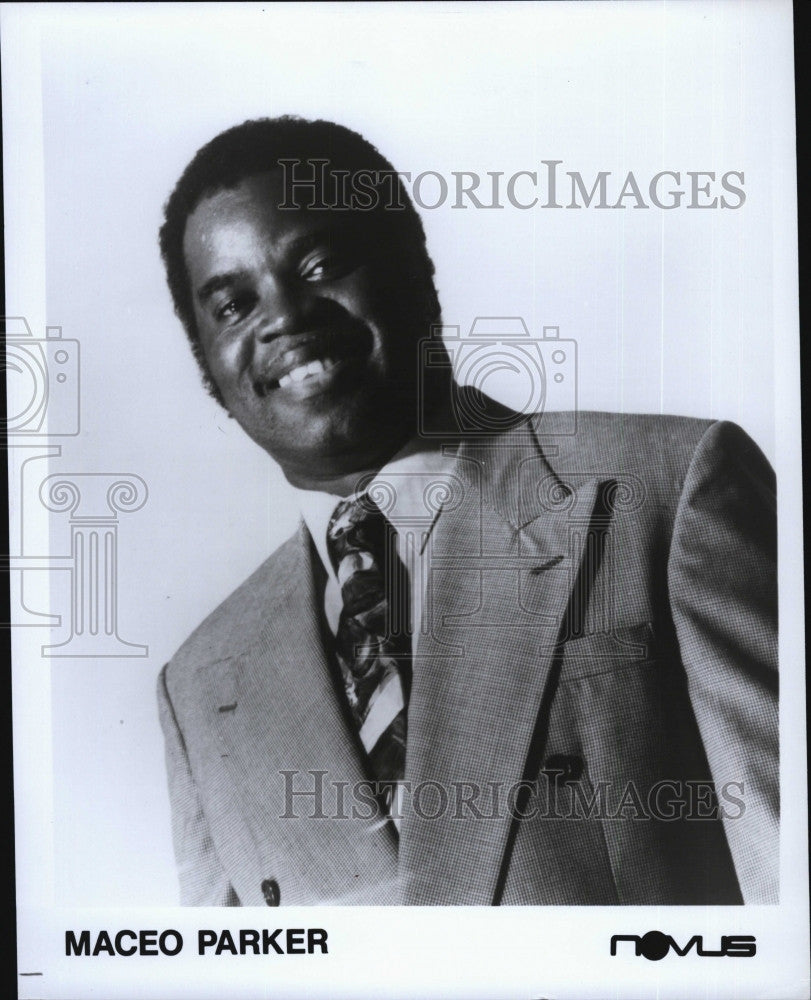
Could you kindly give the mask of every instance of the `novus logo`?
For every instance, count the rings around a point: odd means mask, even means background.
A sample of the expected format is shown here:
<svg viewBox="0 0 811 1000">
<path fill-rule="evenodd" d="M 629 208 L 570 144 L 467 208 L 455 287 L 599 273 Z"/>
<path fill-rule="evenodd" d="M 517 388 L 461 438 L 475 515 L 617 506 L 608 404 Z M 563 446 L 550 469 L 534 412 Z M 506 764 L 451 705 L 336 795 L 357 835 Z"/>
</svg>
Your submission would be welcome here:
<svg viewBox="0 0 811 1000">
<path fill-rule="evenodd" d="M 673 937 L 656 930 L 646 932 L 643 936 L 631 935 L 613 935 L 611 939 L 610 952 L 612 956 L 617 956 L 619 942 L 633 943 L 635 956 L 642 956 L 651 961 L 662 960 L 671 950 L 680 957 L 684 957 L 694 949 L 698 957 L 754 957 L 756 953 L 756 938 L 752 935 L 721 936 L 719 949 L 705 948 L 703 935 L 694 935 L 684 945 L 680 945 Z"/>
</svg>

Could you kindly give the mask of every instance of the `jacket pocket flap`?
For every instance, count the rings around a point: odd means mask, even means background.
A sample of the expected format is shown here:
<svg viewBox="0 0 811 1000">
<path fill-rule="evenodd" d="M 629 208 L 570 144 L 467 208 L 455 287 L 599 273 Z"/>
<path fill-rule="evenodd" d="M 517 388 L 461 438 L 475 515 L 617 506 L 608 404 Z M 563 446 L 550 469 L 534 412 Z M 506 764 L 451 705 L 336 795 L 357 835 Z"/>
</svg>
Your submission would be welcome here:
<svg viewBox="0 0 811 1000">
<path fill-rule="evenodd" d="M 572 637 L 562 645 L 563 667 L 563 678 L 582 677 L 649 661 L 655 659 L 654 630 L 652 622 L 642 622 L 637 624 L 617 626 L 610 632 L 592 634 Z"/>
</svg>

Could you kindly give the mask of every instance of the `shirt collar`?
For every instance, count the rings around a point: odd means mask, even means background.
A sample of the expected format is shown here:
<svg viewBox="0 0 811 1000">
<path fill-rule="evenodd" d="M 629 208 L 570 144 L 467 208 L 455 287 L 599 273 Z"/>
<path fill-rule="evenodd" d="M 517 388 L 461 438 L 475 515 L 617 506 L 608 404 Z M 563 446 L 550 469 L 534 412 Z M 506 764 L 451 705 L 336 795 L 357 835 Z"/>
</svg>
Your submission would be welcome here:
<svg viewBox="0 0 811 1000">
<path fill-rule="evenodd" d="M 455 447 L 428 444 L 416 437 L 410 442 L 385 465 L 370 482 L 366 492 L 376 501 L 398 533 L 406 526 L 431 530 L 441 510 L 441 503 L 434 500 L 442 492 L 434 488 L 447 482 L 454 464 L 456 452 Z M 321 561 L 330 577 L 335 576 L 328 553 L 326 535 L 328 525 L 337 504 L 344 498 L 325 492 L 294 489 L 301 515 L 314 542 Z"/>
</svg>

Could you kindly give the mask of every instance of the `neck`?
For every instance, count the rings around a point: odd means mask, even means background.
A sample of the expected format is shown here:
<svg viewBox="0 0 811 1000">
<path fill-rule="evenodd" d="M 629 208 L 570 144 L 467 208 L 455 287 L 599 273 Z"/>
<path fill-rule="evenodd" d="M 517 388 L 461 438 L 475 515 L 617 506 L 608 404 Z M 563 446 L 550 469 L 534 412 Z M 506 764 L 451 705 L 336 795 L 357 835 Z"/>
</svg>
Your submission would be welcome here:
<svg viewBox="0 0 811 1000">
<path fill-rule="evenodd" d="M 298 489 L 329 493 L 341 497 L 346 497 L 358 491 L 359 484 L 366 483 L 394 458 L 420 451 L 437 449 L 457 439 L 453 417 L 453 409 L 449 395 L 445 396 L 435 408 L 425 415 L 423 428 L 427 433 L 423 435 L 417 431 L 406 437 L 393 441 L 390 446 L 372 461 L 361 463 L 347 471 L 327 470 L 323 472 L 310 470 L 303 474 L 298 470 L 284 468 L 283 472 L 289 483 Z"/>
<path fill-rule="evenodd" d="M 349 496 L 357 492 L 359 483 L 367 481 L 376 474 L 385 462 L 378 464 L 376 463 L 365 469 L 354 470 L 348 473 L 320 477 L 311 475 L 304 477 L 298 477 L 285 470 L 285 475 L 289 483 L 297 489 L 327 493 L 341 497 Z"/>
</svg>

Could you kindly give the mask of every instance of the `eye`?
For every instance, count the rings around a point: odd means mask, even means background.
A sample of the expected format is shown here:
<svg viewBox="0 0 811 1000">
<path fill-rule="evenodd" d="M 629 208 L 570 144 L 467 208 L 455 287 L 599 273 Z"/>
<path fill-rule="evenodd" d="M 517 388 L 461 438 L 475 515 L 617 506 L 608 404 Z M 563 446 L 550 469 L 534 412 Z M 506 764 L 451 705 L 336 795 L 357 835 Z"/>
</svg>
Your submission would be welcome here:
<svg viewBox="0 0 811 1000">
<path fill-rule="evenodd" d="M 312 282 L 336 280 L 349 273 L 357 267 L 359 262 L 356 254 L 351 253 L 348 248 L 342 247 L 318 248 L 303 259 L 298 272 L 304 280 Z"/>
<path fill-rule="evenodd" d="M 256 301 L 256 295 L 250 291 L 243 291 L 235 294 L 224 296 L 220 300 L 215 302 L 213 309 L 216 320 L 222 323 L 241 319 L 249 314 Z"/>
</svg>

